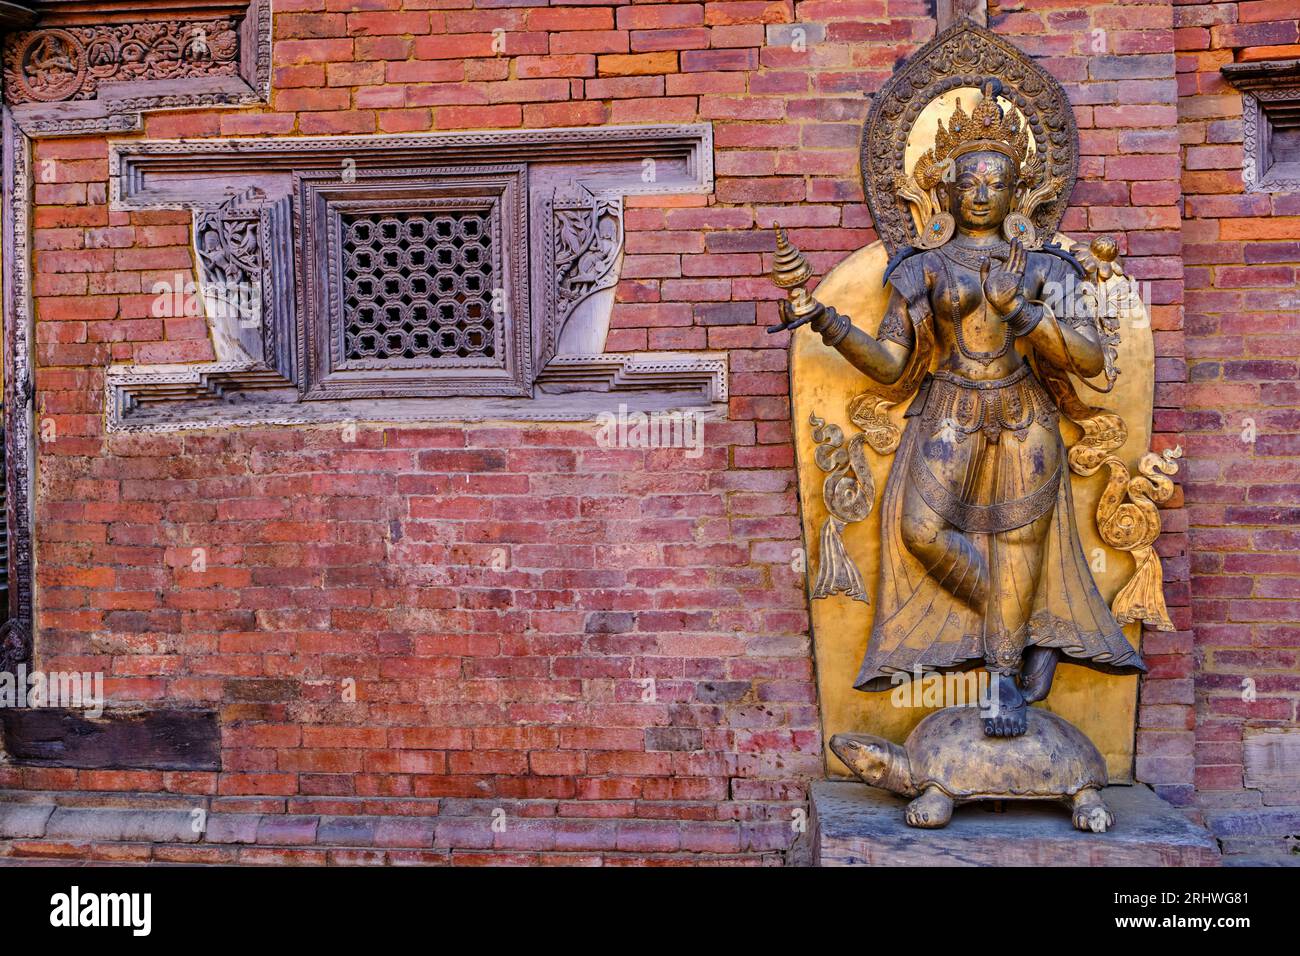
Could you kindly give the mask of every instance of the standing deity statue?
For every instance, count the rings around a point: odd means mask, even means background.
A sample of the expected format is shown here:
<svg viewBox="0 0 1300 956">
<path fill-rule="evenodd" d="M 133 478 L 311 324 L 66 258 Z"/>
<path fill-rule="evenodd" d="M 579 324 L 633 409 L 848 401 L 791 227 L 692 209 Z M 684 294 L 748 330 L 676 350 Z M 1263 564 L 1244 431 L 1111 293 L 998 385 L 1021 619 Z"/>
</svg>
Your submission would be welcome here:
<svg viewBox="0 0 1300 956">
<path fill-rule="evenodd" d="M 779 332 L 806 324 L 870 383 L 848 410 L 876 451 L 896 453 L 880 504 L 879 566 L 871 631 L 854 686 L 861 691 L 890 691 L 900 675 L 986 669 L 994 703 L 975 724 L 957 715 L 946 734 L 976 725 L 985 737 L 1009 741 L 999 750 L 959 739 L 948 742 L 954 764 L 922 781 L 918 761 L 936 763 L 935 753 L 908 752 L 936 746 L 933 726 L 905 750 L 877 739 L 844 734 L 831 745 L 867 782 L 916 797 L 906 815 L 914 826 L 943 826 L 957 801 L 985 796 L 1040 796 L 1073 799 L 1080 828 L 1102 830 L 1112 821 L 1097 792 L 1105 782 L 1104 764 L 1087 738 L 1065 722 L 1048 722 L 1032 704 L 1047 697 L 1061 659 L 1121 675 L 1146 669 L 1093 578 L 1076 523 L 1069 473 L 1090 474 L 1123 438 L 1124 422 L 1082 402 L 1075 384 L 1102 377 L 1113 386 L 1118 332 L 1098 305 L 1103 273 L 1118 269 L 1115 241 L 1099 237 L 1079 256 L 1047 240 L 1064 210 L 1076 158 L 1072 117 L 1042 116 L 1031 130 L 1020 109 L 1033 103 L 999 79 L 961 62 L 963 48 L 951 38 L 926 69 L 931 77 L 966 68 L 959 81 L 940 85 L 952 111 L 938 121 L 930 147 L 905 166 L 901 147 L 870 142 L 874 126 L 900 122 L 881 101 L 868 124 L 863 171 L 880 233 L 892 254 L 882 276 L 889 292 L 874 336 L 801 288 L 810 271 L 779 229 L 775 280 L 792 291 L 782 305 Z M 852 475 L 839 426 L 833 426 L 832 446 L 845 466 L 828 480 L 827 505 L 840 520 L 822 534 L 823 579 L 840 576 L 862 590 L 838 532 L 871 508 L 870 487 L 851 486 L 859 500 L 849 503 L 830 482 Z M 1006 775 L 1026 771 L 1053 746 L 1070 752 L 1057 758 L 1059 778 L 1026 791 Z M 1062 416 L 1078 424 L 1086 437 L 1067 453 L 1061 427 Z M 910 398 L 900 436 L 880 411 Z M 894 162 L 892 198 L 871 181 Z M 999 770 L 960 766 L 963 760 L 999 763 Z M 908 142 L 907 129 L 892 132 L 894 144 Z"/>
</svg>

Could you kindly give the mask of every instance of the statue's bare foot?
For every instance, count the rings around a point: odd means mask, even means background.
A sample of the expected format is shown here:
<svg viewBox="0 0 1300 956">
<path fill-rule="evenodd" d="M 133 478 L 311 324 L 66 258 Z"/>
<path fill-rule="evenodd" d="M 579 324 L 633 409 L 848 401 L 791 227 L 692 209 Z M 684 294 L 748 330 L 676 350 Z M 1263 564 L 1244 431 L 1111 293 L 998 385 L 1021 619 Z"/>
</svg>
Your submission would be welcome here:
<svg viewBox="0 0 1300 956">
<path fill-rule="evenodd" d="M 984 722 L 985 736 L 1006 737 L 1020 736 L 1026 732 L 1027 724 L 1026 709 L 1028 705 L 1013 675 L 995 675 L 996 680 L 992 689 L 994 697 L 986 711 Z"/>
<path fill-rule="evenodd" d="M 1114 817 L 1103 800 L 1099 791 L 1093 788 L 1080 790 L 1073 798 L 1073 824 L 1079 830 L 1103 833 L 1114 824 Z"/>
<path fill-rule="evenodd" d="M 936 787 L 930 786 L 921 795 L 910 802 L 905 811 L 905 819 L 908 825 L 921 828 L 939 828 L 944 826 L 950 821 L 954 805 L 952 799 Z"/>
<path fill-rule="evenodd" d="M 1027 701 L 1031 703 L 1045 699 L 1051 688 L 1060 652 L 1054 648 L 1037 646 L 1031 648 L 1025 653 L 1024 664 L 1020 679 L 1022 694 Z"/>
</svg>

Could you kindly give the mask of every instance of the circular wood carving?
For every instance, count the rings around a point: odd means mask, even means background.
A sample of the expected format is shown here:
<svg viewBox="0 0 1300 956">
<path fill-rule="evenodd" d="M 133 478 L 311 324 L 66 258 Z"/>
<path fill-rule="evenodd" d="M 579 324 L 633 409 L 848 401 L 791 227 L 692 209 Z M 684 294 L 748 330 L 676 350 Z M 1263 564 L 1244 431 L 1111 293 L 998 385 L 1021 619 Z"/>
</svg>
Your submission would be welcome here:
<svg viewBox="0 0 1300 956">
<path fill-rule="evenodd" d="M 86 75 L 87 65 L 84 46 L 72 33 L 58 28 L 34 33 L 26 38 L 16 56 L 18 68 L 9 78 L 19 86 L 24 97 L 44 102 L 54 102 L 69 98 L 80 90 Z"/>
</svg>

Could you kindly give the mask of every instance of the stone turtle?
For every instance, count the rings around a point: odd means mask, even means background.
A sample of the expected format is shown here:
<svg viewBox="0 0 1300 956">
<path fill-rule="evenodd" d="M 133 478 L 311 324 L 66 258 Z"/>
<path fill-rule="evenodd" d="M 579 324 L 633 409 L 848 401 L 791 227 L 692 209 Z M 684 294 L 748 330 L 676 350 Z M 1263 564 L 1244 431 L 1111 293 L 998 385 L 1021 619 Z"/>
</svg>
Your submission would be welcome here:
<svg viewBox="0 0 1300 956">
<path fill-rule="evenodd" d="M 991 737 L 984 734 L 982 713 L 975 707 L 949 707 L 926 716 L 911 733 L 903 746 L 866 734 L 835 734 L 830 748 L 865 783 L 913 799 L 904 812 L 908 825 L 934 829 L 948 824 L 956 804 L 984 800 L 1037 799 L 1064 801 L 1072 806 L 1074 826 L 1082 830 L 1103 833 L 1115 822 L 1100 793 L 1108 780 L 1105 760 L 1084 734 L 1064 719 L 1039 707 L 1027 708 L 1027 733 L 1014 737 Z"/>
</svg>

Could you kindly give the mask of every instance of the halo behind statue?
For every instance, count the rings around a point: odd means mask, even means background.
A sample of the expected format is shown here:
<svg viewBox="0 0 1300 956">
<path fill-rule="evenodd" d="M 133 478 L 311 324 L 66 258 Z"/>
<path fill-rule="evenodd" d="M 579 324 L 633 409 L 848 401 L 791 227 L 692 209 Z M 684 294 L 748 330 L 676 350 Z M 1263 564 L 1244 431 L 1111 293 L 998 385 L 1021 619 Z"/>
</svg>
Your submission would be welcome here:
<svg viewBox="0 0 1300 956">
<path fill-rule="evenodd" d="M 933 136 L 916 125 L 926 107 L 959 91 L 967 110 L 973 111 L 992 86 L 992 95 L 1008 115 L 1023 123 L 1030 145 L 1021 171 L 1026 180 L 1008 222 L 1024 224 L 1027 233 L 1050 239 L 1057 231 L 1078 173 L 1078 133 L 1066 94 L 1056 79 L 1003 39 L 966 18 L 949 27 L 905 62 L 875 96 L 864 129 L 861 164 L 865 194 L 879 235 L 891 256 L 904 246 L 933 246 L 947 225 L 934 202 L 934 190 L 915 180 L 916 136 Z M 926 238 L 937 220 L 936 236 Z"/>
</svg>

